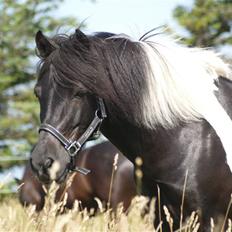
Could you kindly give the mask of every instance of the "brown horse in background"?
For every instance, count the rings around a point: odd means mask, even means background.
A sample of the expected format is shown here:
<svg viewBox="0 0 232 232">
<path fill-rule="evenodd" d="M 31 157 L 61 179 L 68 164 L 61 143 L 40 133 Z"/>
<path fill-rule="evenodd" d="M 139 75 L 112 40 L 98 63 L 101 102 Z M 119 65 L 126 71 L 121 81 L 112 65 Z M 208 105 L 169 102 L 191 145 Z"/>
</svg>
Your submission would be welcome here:
<svg viewBox="0 0 232 232">
<path fill-rule="evenodd" d="M 119 154 L 117 169 L 114 175 L 111 198 L 110 201 L 110 205 L 113 209 L 122 201 L 125 210 L 129 207 L 131 200 L 136 194 L 136 188 L 134 180 L 133 168 L 133 164 L 122 155 L 114 145 L 107 141 L 83 150 L 78 155 L 76 161 L 76 165 L 91 170 L 91 172 L 86 176 L 77 172 L 74 177 L 71 186 L 66 189 L 65 184 L 61 185 L 56 194 L 56 201 L 61 200 L 64 195 L 64 191 L 67 191 L 68 196 L 66 206 L 68 208 L 72 208 L 75 200 L 81 201 L 81 204 L 83 208 L 87 207 L 88 209 L 92 208 L 97 209 L 97 203 L 94 199 L 95 197 L 99 198 L 102 202 L 107 202 L 109 197 L 111 176 L 115 154 Z M 22 180 L 23 184 L 19 192 L 19 199 L 22 205 L 35 205 L 38 211 L 43 208 L 46 194 L 42 186 L 42 183 L 34 176 L 28 161 Z"/>
</svg>

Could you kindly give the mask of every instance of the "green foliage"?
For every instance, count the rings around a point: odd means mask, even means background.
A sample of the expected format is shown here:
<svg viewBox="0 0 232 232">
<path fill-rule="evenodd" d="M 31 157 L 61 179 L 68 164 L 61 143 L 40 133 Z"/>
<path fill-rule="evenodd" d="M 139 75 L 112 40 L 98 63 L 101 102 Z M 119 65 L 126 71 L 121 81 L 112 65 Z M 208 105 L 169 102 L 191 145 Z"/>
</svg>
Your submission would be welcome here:
<svg viewBox="0 0 232 232">
<path fill-rule="evenodd" d="M 192 8 L 188 8 L 184 6 L 177 6 L 174 10 L 173 16 L 178 22 L 182 26 L 189 32 L 189 36 L 184 37 L 185 42 L 190 45 L 197 46 L 217 46 L 227 44 L 232 44 L 231 30 L 232 24 L 232 0 L 195 0 Z"/>
<path fill-rule="evenodd" d="M 36 32 L 40 29 L 45 33 L 49 33 L 53 32 L 64 25 L 67 26 L 77 26 L 76 20 L 70 17 L 57 19 L 52 15 L 62 1 L 63 0 L 4 0 L 0 2 L 0 91 L 0 155 L 15 155 L 29 152 L 32 145 L 37 141 L 37 126 L 39 122 L 38 116 L 39 114 L 39 107 L 36 99 L 33 94 L 33 88 L 35 81 L 35 75 L 36 71 L 35 64 L 36 60 L 34 38 Z"/>
</svg>

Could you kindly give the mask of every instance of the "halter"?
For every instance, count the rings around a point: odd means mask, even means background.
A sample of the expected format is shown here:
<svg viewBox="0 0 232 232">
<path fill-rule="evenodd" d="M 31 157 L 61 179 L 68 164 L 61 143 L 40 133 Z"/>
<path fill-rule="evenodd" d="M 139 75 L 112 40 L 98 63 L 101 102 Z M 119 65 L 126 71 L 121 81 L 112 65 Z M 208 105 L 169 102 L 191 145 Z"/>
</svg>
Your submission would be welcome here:
<svg viewBox="0 0 232 232">
<path fill-rule="evenodd" d="M 107 116 L 103 99 L 99 98 L 98 99 L 98 107 L 96 111 L 95 112 L 95 116 L 94 118 L 88 127 L 78 140 L 76 140 L 72 141 L 68 139 L 54 127 L 52 125 L 45 123 L 40 125 L 39 132 L 43 131 L 47 132 L 54 136 L 63 146 L 64 148 L 68 153 L 70 157 L 70 160 L 69 171 L 77 171 L 85 175 L 86 175 L 91 171 L 89 170 L 84 168 L 78 167 L 76 167 L 74 162 L 74 158 L 85 143 L 90 138 L 93 133 L 99 133 L 99 130 L 102 122 Z M 94 131 L 97 129 L 97 132 Z"/>
</svg>

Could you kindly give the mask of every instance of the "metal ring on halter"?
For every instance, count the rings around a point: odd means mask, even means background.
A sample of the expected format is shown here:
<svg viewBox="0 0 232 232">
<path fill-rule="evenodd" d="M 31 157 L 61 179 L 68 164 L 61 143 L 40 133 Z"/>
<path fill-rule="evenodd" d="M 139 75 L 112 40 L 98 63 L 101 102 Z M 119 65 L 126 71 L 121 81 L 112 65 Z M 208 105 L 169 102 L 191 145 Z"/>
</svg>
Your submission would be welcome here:
<svg viewBox="0 0 232 232">
<path fill-rule="evenodd" d="M 72 142 L 69 146 L 68 144 L 68 147 L 65 147 L 65 148 L 69 154 L 69 155 L 73 157 L 77 154 L 81 147 L 81 144 L 76 141 Z"/>
</svg>

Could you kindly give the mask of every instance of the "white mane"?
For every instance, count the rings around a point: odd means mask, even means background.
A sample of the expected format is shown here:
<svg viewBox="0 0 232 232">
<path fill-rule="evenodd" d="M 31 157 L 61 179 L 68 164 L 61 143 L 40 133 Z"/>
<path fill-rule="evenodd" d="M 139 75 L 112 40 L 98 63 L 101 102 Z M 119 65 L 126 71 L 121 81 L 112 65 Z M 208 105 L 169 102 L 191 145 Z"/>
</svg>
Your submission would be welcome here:
<svg viewBox="0 0 232 232">
<path fill-rule="evenodd" d="M 209 122 L 216 132 L 220 139 L 227 155 L 227 163 L 232 171 L 232 122 L 230 118 L 215 96 L 215 92 L 217 88 L 215 84 L 219 76 L 228 77 L 231 72 L 228 65 L 220 58 L 218 54 L 210 50 L 197 48 L 189 48 L 181 45 L 176 41 L 166 37 L 158 35 L 153 37 L 153 41 L 140 42 L 148 58 L 149 62 L 147 73 L 147 91 L 143 96 L 143 107 L 142 111 L 145 123 L 147 127 L 154 128 L 158 125 L 168 128 L 174 126 L 179 121 L 199 120 L 203 118 Z"/>
<path fill-rule="evenodd" d="M 153 41 L 140 42 L 149 59 L 150 66 L 147 71 L 147 86 L 148 90 L 143 97 L 143 114 L 147 127 L 154 127 L 157 125 L 161 125 L 165 127 L 172 127 L 179 120 L 183 121 L 196 120 L 204 117 L 205 111 L 211 104 L 215 104 L 216 98 L 213 91 L 217 90 L 214 82 L 220 75 L 226 77 L 230 71 L 228 65 L 214 52 L 209 50 L 197 48 L 189 48 L 179 44 L 178 42 L 166 36 L 160 35 L 153 36 Z"/>
</svg>

